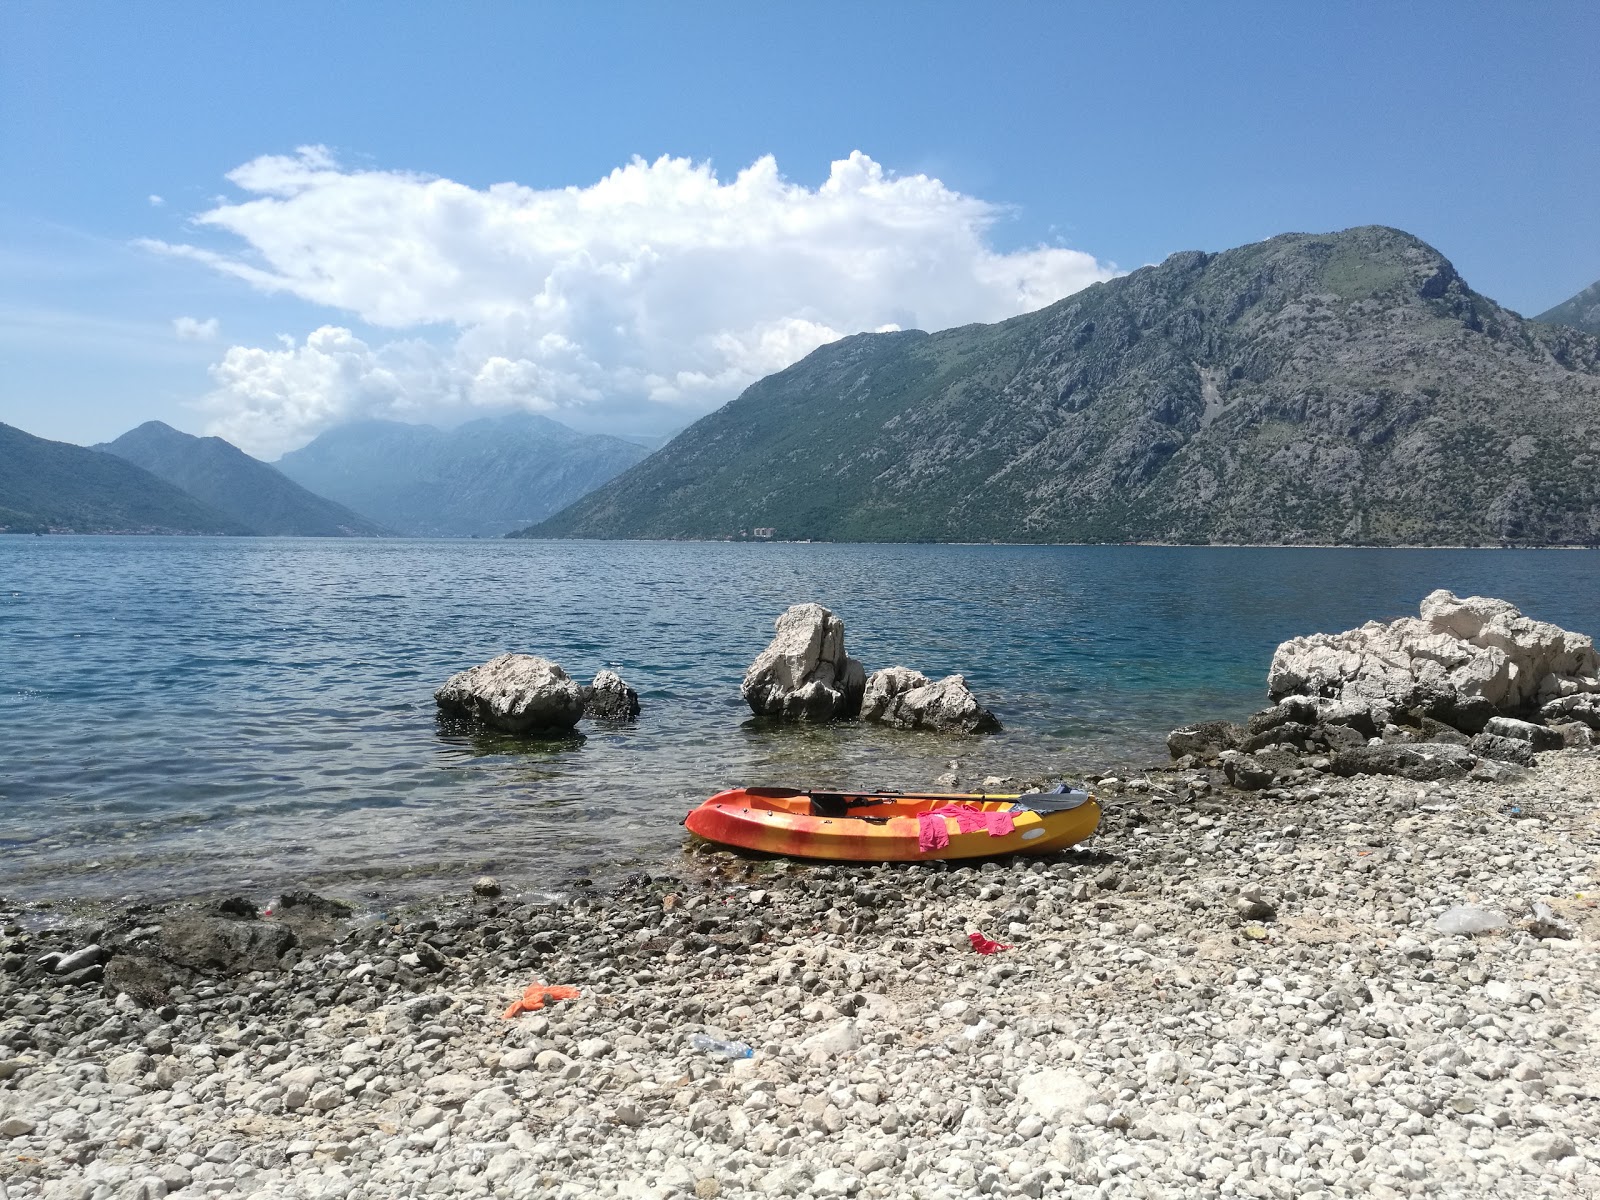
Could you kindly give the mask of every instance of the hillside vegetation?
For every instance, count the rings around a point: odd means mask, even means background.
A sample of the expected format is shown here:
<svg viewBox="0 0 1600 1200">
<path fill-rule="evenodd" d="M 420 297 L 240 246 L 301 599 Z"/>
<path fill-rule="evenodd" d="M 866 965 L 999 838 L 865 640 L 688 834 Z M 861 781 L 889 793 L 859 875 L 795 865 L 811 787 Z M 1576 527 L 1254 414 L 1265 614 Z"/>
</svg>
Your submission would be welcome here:
<svg viewBox="0 0 1600 1200">
<path fill-rule="evenodd" d="M 251 530 L 131 462 L 87 448 L 39 438 L 11 426 L 0 423 L 0 532 L 155 533 L 241 534 Z"/>
</svg>

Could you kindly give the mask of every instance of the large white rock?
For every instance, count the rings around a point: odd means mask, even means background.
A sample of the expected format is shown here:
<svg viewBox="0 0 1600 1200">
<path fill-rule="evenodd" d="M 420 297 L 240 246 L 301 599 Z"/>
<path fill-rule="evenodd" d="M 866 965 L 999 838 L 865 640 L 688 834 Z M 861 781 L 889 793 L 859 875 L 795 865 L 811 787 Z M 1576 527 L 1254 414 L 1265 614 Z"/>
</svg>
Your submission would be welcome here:
<svg viewBox="0 0 1600 1200">
<path fill-rule="evenodd" d="M 1460 598 L 1441 588 L 1422 600 L 1419 618 L 1403 618 L 1387 624 L 1372 621 L 1356 630 L 1291 639 L 1278 647 L 1269 670 L 1268 689 L 1273 699 L 1295 693 L 1334 698 L 1346 703 L 1408 705 L 1422 697 L 1484 702 L 1503 712 L 1519 711 L 1558 697 L 1600 692 L 1600 658 L 1590 637 L 1525 617 L 1507 601 L 1483 597 Z"/>
<path fill-rule="evenodd" d="M 894 666 L 873 671 L 866 679 L 860 718 L 869 721 L 879 721 L 884 719 L 896 697 L 915 688 L 926 686 L 930 681 L 921 672 L 902 666 Z"/>
<path fill-rule="evenodd" d="M 994 732 L 1001 728 L 999 721 L 970 691 L 963 676 L 958 673 L 932 683 L 919 673 L 903 667 L 891 667 L 874 673 L 868 677 L 862 711 L 864 719 L 898 728 L 944 732 Z"/>
<path fill-rule="evenodd" d="M 775 638 L 747 669 L 740 692 L 755 714 L 796 720 L 823 721 L 853 717 L 859 710 L 866 679 L 863 666 L 845 654 L 843 622 L 829 610 L 815 603 L 793 605 L 775 620 Z"/>
<path fill-rule="evenodd" d="M 452 676 L 434 694 L 439 708 L 512 733 L 570 730 L 583 715 L 583 689 L 557 664 L 536 655 L 506 654 Z"/>
</svg>

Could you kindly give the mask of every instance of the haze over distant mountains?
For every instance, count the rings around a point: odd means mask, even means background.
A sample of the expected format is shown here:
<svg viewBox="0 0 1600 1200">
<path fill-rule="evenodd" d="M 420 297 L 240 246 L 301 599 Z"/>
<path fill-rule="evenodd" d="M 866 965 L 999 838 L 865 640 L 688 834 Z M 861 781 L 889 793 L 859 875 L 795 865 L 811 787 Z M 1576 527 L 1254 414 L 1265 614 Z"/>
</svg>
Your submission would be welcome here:
<svg viewBox="0 0 1600 1200">
<path fill-rule="evenodd" d="M 550 515 L 649 455 L 648 448 L 615 436 L 583 434 L 536 414 L 519 413 L 470 421 L 452 430 L 380 420 L 357 421 L 325 432 L 303 448 L 281 456 L 276 468 L 311 491 L 329 498 L 406 535 L 498 537 Z"/>
<path fill-rule="evenodd" d="M 1600 337 L 1523 319 L 1473 291 L 1438 251 L 1398 229 L 1365 227 L 1328 235 L 1290 234 L 1218 254 L 1186 252 L 998 325 L 850 336 L 755 384 L 642 463 L 526 534 L 532 536 L 715 538 L 768 526 L 782 539 L 1430 544 L 1600 543 Z"/>
<path fill-rule="evenodd" d="M 79 446 L 39 438 L 8 425 L 0 424 L 0 532 L 99 532 L 239 534 L 252 532 L 244 524 L 215 510 L 175 486 L 124 459 Z"/>
<path fill-rule="evenodd" d="M 310 492 L 269 465 L 249 456 L 222 438 L 190 436 L 159 421 L 148 421 L 113 441 L 92 447 L 140 466 L 257 534 L 300 536 L 379 536 L 389 532 L 377 523 Z"/>
<path fill-rule="evenodd" d="M 1600 335 L 1600 280 L 1561 303 L 1534 318 L 1543 323 L 1566 325 L 1589 333 Z"/>
</svg>

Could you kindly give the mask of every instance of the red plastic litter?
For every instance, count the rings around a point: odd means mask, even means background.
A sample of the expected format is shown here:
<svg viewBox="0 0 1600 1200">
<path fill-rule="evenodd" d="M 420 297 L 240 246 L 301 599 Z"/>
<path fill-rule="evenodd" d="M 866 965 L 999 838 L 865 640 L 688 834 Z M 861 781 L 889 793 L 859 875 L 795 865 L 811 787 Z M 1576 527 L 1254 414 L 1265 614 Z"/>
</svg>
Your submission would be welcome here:
<svg viewBox="0 0 1600 1200">
<path fill-rule="evenodd" d="M 1013 948 L 1011 944 L 1005 944 L 989 939 L 979 932 L 973 932 L 968 935 L 973 948 L 980 954 L 991 955 L 999 951 Z"/>
</svg>

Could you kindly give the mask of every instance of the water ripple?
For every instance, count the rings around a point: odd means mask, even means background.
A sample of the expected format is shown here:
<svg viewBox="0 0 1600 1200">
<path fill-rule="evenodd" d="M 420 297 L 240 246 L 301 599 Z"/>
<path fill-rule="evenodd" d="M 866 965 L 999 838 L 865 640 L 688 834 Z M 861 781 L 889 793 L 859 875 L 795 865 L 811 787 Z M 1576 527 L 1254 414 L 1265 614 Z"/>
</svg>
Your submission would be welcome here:
<svg viewBox="0 0 1600 1200">
<path fill-rule="evenodd" d="M 580 543 L 0 537 L 0 890 L 19 895 L 178 893 L 237 886 L 262 892 L 302 878 L 392 895 L 490 869 L 535 887 L 677 857 L 684 811 L 715 789 L 743 781 L 922 787 L 958 759 L 964 774 L 1079 774 L 1160 759 L 1165 730 L 1202 715 L 1242 716 L 1260 703 L 1269 654 L 1284 637 L 1409 613 L 1433 587 L 1506 596 L 1538 617 L 1589 632 L 1600 630 L 1600 558 L 1590 553 Z M 904 662 L 934 675 L 960 670 L 1008 727 L 996 737 L 950 739 L 856 727 L 781 730 L 748 721 L 737 683 L 783 607 L 808 599 L 827 604 L 846 620 L 850 650 L 872 667 Z M 646 710 L 639 725 L 538 744 L 473 732 L 437 719 L 430 691 L 450 673 L 509 649 L 547 654 L 584 680 L 604 665 L 638 687 Z"/>
</svg>

